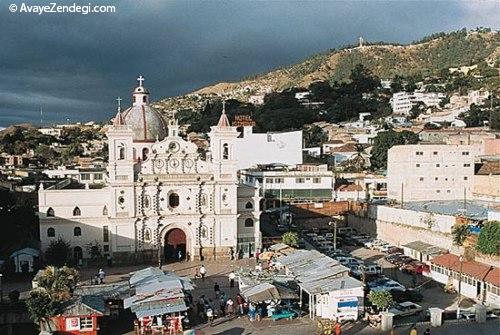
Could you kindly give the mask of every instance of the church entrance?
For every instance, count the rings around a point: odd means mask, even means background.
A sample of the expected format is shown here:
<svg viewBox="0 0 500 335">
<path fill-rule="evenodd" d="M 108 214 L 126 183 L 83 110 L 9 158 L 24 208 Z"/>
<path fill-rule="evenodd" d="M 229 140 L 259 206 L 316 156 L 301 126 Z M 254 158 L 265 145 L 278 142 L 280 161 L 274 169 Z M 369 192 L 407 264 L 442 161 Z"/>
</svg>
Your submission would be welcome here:
<svg viewBox="0 0 500 335">
<path fill-rule="evenodd" d="M 170 230 L 166 233 L 165 238 L 164 249 L 165 261 L 169 262 L 176 261 L 181 261 L 186 259 L 186 235 L 182 229 L 175 228 Z"/>
</svg>

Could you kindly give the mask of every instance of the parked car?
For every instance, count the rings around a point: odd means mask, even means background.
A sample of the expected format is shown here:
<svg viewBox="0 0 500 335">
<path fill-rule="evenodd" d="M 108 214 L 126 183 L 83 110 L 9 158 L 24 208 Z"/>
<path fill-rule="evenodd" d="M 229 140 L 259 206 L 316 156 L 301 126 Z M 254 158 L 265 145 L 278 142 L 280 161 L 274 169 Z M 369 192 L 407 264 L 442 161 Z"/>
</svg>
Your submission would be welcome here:
<svg viewBox="0 0 500 335">
<path fill-rule="evenodd" d="M 403 255 L 399 257 L 398 257 L 393 264 L 394 264 L 399 267 L 403 267 L 402 266 L 411 262 L 414 261 L 411 257 Z"/>
<path fill-rule="evenodd" d="M 388 251 L 392 246 L 388 244 L 381 244 L 383 245 L 379 245 L 374 248 L 381 252 L 385 252 L 384 253 L 388 252 Z"/>
<path fill-rule="evenodd" d="M 351 272 L 354 276 L 359 277 L 364 273 L 365 277 L 367 275 L 374 275 L 381 274 L 382 272 L 382 267 L 379 265 L 375 264 L 372 264 L 368 265 L 356 265 L 356 267 L 351 268 Z"/>
<path fill-rule="evenodd" d="M 423 310 L 421 306 L 412 302 L 408 301 L 394 305 L 392 308 L 389 308 L 388 312 L 393 313 L 395 317 L 396 316 L 402 317 L 404 316 L 408 316 L 420 313 Z"/>
<path fill-rule="evenodd" d="M 404 250 L 400 248 L 395 246 L 393 246 L 389 248 L 387 252 L 390 254 L 403 254 Z"/>
<path fill-rule="evenodd" d="M 341 264 L 345 266 L 354 265 L 363 265 L 363 261 L 357 259 L 352 257 L 337 257 L 336 260 L 338 260 L 340 263 Z"/>
<path fill-rule="evenodd" d="M 405 291 L 406 287 L 399 283 L 393 280 L 389 280 L 385 282 L 374 286 L 372 286 L 368 285 L 371 291 L 387 291 L 396 290 Z"/>
<path fill-rule="evenodd" d="M 429 267 L 427 264 L 419 262 L 409 262 L 411 263 L 404 264 L 401 268 L 402 271 L 411 274 L 421 274 L 424 272 L 429 272 Z"/>
<path fill-rule="evenodd" d="M 391 254 L 387 256 L 385 256 L 385 258 L 389 263 L 394 264 L 395 264 L 395 262 L 399 260 L 403 255 L 401 254 Z"/>
</svg>

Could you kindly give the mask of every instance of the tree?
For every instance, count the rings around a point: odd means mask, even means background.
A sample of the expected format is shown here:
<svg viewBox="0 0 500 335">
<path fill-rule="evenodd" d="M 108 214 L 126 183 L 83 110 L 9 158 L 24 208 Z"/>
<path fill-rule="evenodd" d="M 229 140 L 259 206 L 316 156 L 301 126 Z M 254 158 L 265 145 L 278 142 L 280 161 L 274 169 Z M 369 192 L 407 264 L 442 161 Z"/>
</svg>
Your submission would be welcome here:
<svg viewBox="0 0 500 335">
<path fill-rule="evenodd" d="M 387 152 L 392 146 L 397 145 L 415 144 L 418 143 L 419 139 L 418 135 L 410 131 L 396 132 L 392 130 L 387 130 L 389 131 L 379 132 L 375 138 L 373 146 L 371 153 L 371 165 L 373 169 L 387 169 Z"/>
<path fill-rule="evenodd" d="M 386 309 L 393 304 L 393 298 L 390 292 L 386 291 L 369 291 L 371 292 L 367 296 L 372 305 L 376 306 L 378 310 L 384 310 Z"/>
<path fill-rule="evenodd" d="M 45 253 L 45 258 L 48 264 L 59 266 L 69 263 L 71 252 L 70 243 L 60 238 L 55 241 L 51 241 Z"/>
<path fill-rule="evenodd" d="M 76 269 L 65 266 L 61 267 L 48 266 L 40 273 L 35 277 L 39 287 L 44 288 L 53 300 L 61 302 L 69 299 L 78 281 L 79 275 L 78 271 Z"/>
<path fill-rule="evenodd" d="M 46 320 L 51 317 L 56 315 L 59 311 L 60 307 L 60 303 L 53 300 L 47 290 L 43 288 L 36 288 L 32 290 L 31 289 L 28 299 L 26 300 L 26 304 L 30 317 L 34 322 L 39 323 Z"/>
<path fill-rule="evenodd" d="M 299 239 L 297 233 L 293 232 L 287 232 L 282 235 L 282 242 L 292 247 L 297 247 L 299 242 Z"/>
<path fill-rule="evenodd" d="M 481 229 L 476 247 L 476 250 L 484 254 L 495 255 L 500 255 L 500 221 L 492 221 L 486 223 Z"/>
<path fill-rule="evenodd" d="M 459 246 L 463 246 L 464 243 L 470 234 L 469 228 L 468 225 L 455 225 L 452 230 L 453 241 L 455 245 Z"/>
<path fill-rule="evenodd" d="M 96 239 L 96 241 L 88 243 L 86 246 L 87 253 L 89 254 L 91 259 L 95 261 L 95 260 L 99 260 L 102 256 L 102 249 L 100 244 Z"/>
<path fill-rule="evenodd" d="M 315 147 L 319 146 L 324 142 L 328 140 L 328 136 L 324 130 L 320 127 L 316 125 L 311 125 L 313 126 L 305 127 L 303 129 L 303 133 L 304 137 L 305 145 L 306 148 Z"/>
</svg>

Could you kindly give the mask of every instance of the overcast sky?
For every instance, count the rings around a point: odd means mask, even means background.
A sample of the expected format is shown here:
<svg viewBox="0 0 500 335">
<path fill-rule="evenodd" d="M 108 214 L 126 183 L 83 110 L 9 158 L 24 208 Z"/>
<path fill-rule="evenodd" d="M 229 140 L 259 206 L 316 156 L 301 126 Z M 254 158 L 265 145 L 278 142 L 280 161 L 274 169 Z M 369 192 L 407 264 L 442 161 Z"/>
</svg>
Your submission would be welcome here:
<svg viewBox="0 0 500 335">
<path fill-rule="evenodd" d="M 360 35 L 367 41 L 411 42 L 431 33 L 483 26 L 499 29 L 500 2 L 418 1 L 239 1 L 97 0 L 0 0 L 0 127 L 25 122 L 40 123 L 39 109 L 43 107 L 45 123 L 69 121 L 104 120 L 114 116 L 116 96 L 122 96 L 127 106 L 138 74 L 143 74 L 154 99 L 182 94 L 212 83 L 237 80 L 247 75 L 265 72 L 280 66 L 295 63 L 317 52 L 356 42 Z M 116 5 L 116 13 L 100 14 L 46 14 L 42 15 L 8 12 L 11 3 L 21 6 L 23 1 L 27 4 L 45 4 L 56 1 L 60 4 L 73 3 L 100 5 L 112 4 Z"/>
</svg>

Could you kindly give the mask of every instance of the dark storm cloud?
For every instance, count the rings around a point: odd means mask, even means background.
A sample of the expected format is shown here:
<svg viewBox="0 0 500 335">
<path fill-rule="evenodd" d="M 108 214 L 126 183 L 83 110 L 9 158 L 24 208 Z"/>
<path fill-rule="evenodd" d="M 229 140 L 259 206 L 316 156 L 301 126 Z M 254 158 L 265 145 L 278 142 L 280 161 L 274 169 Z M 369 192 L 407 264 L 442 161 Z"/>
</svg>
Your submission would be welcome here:
<svg viewBox="0 0 500 335">
<path fill-rule="evenodd" d="M 354 42 L 361 36 L 370 41 L 385 41 L 408 42 L 434 32 L 454 30 L 464 27 L 489 26 L 496 29 L 494 19 L 500 15 L 498 2 L 444 2 L 390 1 L 386 2 L 280 1 L 168 1 L 162 0 L 124 1 L 92 0 L 92 4 L 116 4 L 116 14 L 12 14 L 7 10 L 10 3 L 21 4 L 23 0 L 0 0 L 0 126 L 23 122 L 39 122 L 39 108 L 43 106 L 45 122 L 72 120 L 105 120 L 113 115 L 115 96 L 127 97 L 134 85 L 137 74 L 144 74 L 154 99 L 181 94 L 214 82 L 232 80 L 296 62 L 314 53 Z M 23 1 L 28 4 L 48 4 L 49 0 Z M 84 5 L 90 1 L 73 0 Z M 74 1 L 57 1 L 61 4 Z"/>
</svg>

